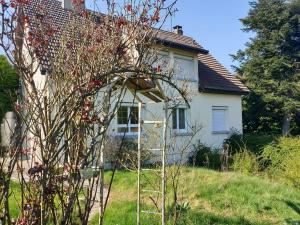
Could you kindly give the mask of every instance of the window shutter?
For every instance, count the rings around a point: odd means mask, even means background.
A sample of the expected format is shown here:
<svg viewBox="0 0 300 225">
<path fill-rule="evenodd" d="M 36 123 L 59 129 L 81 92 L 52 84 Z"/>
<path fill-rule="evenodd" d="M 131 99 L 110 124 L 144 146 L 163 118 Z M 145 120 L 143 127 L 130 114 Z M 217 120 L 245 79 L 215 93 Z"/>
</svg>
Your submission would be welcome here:
<svg viewBox="0 0 300 225">
<path fill-rule="evenodd" d="M 226 131 L 226 110 L 224 109 L 213 109 L 213 113 L 212 118 L 213 122 L 212 126 L 213 124 L 213 131 Z"/>
<path fill-rule="evenodd" d="M 177 129 L 177 109 L 173 109 L 172 112 L 172 127 L 173 129 Z"/>
<path fill-rule="evenodd" d="M 175 58 L 175 65 L 174 63 L 175 69 L 174 67 L 176 77 L 177 79 L 192 80 L 193 80 L 193 78 L 194 72 L 193 74 L 194 68 L 194 64 L 193 60 L 189 60 L 176 57 Z"/>
</svg>

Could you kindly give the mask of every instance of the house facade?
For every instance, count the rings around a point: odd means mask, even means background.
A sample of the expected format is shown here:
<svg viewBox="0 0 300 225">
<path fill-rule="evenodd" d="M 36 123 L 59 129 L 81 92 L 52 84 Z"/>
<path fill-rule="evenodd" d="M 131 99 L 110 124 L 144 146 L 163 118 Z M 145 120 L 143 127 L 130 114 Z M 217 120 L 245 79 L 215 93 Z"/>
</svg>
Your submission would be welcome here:
<svg viewBox="0 0 300 225">
<path fill-rule="evenodd" d="M 158 36 L 168 43 L 159 54 L 163 58 L 160 65 L 174 68 L 174 79 L 179 86 L 184 85 L 188 88 L 189 102 L 188 106 L 176 93 L 170 93 L 166 94 L 172 99 L 177 97 L 178 101 L 172 110 L 169 120 L 169 136 L 172 141 L 175 140 L 180 143 L 190 139 L 194 144 L 201 143 L 209 147 L 217 149 L 221 149 L 225 140 L 233 133 L 243 133 L 242 106 L 242 96 L 246 95 L 250 92 L 241 82 L 237 77 L 233 75 L 223 66 L 206 50 L 193 39 L 183 35 L 182 27 L 176 25 L 173 32 L 161 31 Z M 134 120 L 127 123 L 126 119 L 131 113 L 138 117 L 137 100 L 134 106 L 132 104 L 133 95 L 129 94 L 125 97 L 123 106 L 113 122 L 111 131 L 115 135 L 121 135 L 125 132 L 128 137 L 137 137 L 138 129 L 138 121 Z M 164 115 L 164 107 L 163 103 L 157 104 L 145 104 L 142 110 L 142 114 L 146 120 L 161 119 Z M 144 98 L 142 102 L 150 101 Z"/>
<path fill-rule="evenodd" d="M 168 96 L 179 97 L 178 103 L 171 109 L 169 121 L 169 138 L 171 142 L 175 141 L 185 146 L 185 141 L 191 141 L 195 144 L 200 143 L 216 149 L 222 149 L 224 141 L 234 132 L 239 133 L 243 133 L 242 114 L 242 96 L 249 92 L 240 82 L 237 78 L 232 75 L 210 55 L 193 55 L 188 52 L 178 51 L 175 49 L 170 49 L 168 53 L 172 59 L 185 59 L 180 61 L 183 65 L 178 65 L 188 71 L 180 71 L 190 78 L 184 77 L 184 81 L 180 81 L 180 73 L 179 75 L 179 82 L 183 82 L 188 86 L 189 96 L 189 105 L 186 104 L 180 97 L 173 93 Z M 138 116 L 138 108 L 137 101 L 132 105 L 133 94 L 129 94 L 124 98 L 124 102 L 119 111 L 111 126 L 111 133 L 116 136 L 122 136 L 125 131 L 127 137 L 137 138 L 138 130 L 138 119 L 127 120 L 130 114 L 136 119 Z M 164 116 L 164 107 L 163 103 L 146 103 L 150 101 L 143 97 L 144 106 L 142 109 L 142 115 L 145 120 L 161 120 Z M 178 150 L 174 155 L 176 161 L 180 154 L 180 150 L 183 146 L 179 145 Z"/>
<path fill-rule="evenodd" d="M 196 144 L 200 142 L 210 147 L 218 149 L 222 148 L 224 140 L 229 137 L 232 132 L 242 133 L 242 96 L 250 92 L 241 82 L 238 78 L 233 75 L 225 68 L 205 49 L 192 38 L 184 35 L 182 27 L 176 26 L 173 31 L 158 31 L 157 38 L 159 45 L 160 66 L 168 68 L 172 67 L 174 71 L 173 79 L 177 84 L 185 87 L 188 92 L 188 104 L 176 93 L 172 93 L 165 84 L 161 84 L 167 96 L 176 102 L 170 110 L 170 115 L 168 125 L 168 131 L 170 140 L 181 144 L 187 141 Z M 139 111 L 133 95 L 128 92 L 124 98 L 121 106 L 115 118 L 112 122 L 109 132 L 111 137 L 124 136 L 132 138 L 136 138 L 138 133 L 138 117 Z M 70 0 L 48 0 L 44 3 L 48 5 L 49 15 L 53 15 L 53 20 L 60 24 L 60 20 L 67 20 L 69 11 L 72 5 Z M 154 103 L 145 97 L 141 97 L 144 104 L 141 113 L 144 119 L 153 120 L 161 120 L 164 114 L 164 107 L 163 103 Z M 34 17 L 37 4 L 28 5 L 24 13 L 30 17 Z M 40 69 L 34 78 L 34 81 L 42 84 L 45 76 Z M 127 118 L 131 115 L 130 121 Z M 147 136 L 151 136 L 150 132 Z"/>
</svg>

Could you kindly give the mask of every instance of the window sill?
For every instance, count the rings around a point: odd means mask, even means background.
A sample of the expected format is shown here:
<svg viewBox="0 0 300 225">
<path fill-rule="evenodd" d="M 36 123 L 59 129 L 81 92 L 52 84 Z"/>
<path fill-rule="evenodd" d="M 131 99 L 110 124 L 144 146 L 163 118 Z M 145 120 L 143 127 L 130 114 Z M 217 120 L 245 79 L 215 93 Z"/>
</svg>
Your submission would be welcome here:
<svg viewBox="0 0 300 225">
<path fill-rule="evenodd" d="M 229 131 L 212 131 L 212 134 L 228 134 L 231 132 Z"/>
<path fill-rule="evenodd" d="M 174 131 L 173 136 L 177 137 L 180 136 L 192 136 L 192 133 L 188 132 L 184 132 L 180 133 L 179 132 L 175 132 Z"/>
<path fill-rule="evenodd" d="M 125 138 L 137 138 L 138 137 L 138 133 L 131 133 L 127 134 L 127 132 L 124 136 L 124 133 L 117 133 L 112 135 L 115 137 L 121 137 L 125 136 Z"/>
<path fill-rule="evenodd" d="M 183 78 L 176 78 L 177 81 L 181 81 L 194 82 L 198 82 L 198 80 L 194 79 L 185 78 L 187 79 Z"/>
</svg>

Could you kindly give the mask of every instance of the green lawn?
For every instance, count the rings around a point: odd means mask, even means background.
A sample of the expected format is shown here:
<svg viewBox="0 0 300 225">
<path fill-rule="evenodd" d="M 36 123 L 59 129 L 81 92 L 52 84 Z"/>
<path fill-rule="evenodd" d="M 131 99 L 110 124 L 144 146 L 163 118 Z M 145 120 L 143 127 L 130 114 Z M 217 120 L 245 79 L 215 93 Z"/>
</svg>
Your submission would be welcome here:
<svg viewBox="0 0 300 225">
<path fill-rule="evenodd" d="M 210 170 L 195 168 L 185 168 L 182 175 L 180 195 L 180 202 L 189 202 L 191 207 L 185 215 L 180 225 L 226 225 L 256 225 L 279 224 L 293 225 L 300 224 L 300 191 L 285 185 L 273 183 L 264 178 L 250 177 L 232 172 L 228 173 L 222 173 Z M 117 171 L 116 177 L 107 211 L 105 218 L 106 225 L 136 225 L 136 174 L 131 172 Z M 148 216 L 147 218 L 142 217 L 142 225 L 156 225 L 159 218 L 155 216 Z M 19 196 L 11 196 L 11 205 L 14 216 L 19 212 L 16 202 L 20 201 Z M 96 225 L 98 220 L 96 215 L 89 224 Z M 107 182 L 112 172 L 107 172 L 106 176 Z M 13 189 L 18 190 L 18 185 L 13 184 Z M 172 203 L 168 197 L 167 204 Z M 170 193 L 167 194 L 170 198 Z"/>
<path fill-rule="evenodd" d="M 181 201 L 188 201 L 191 207 L 181 224 L 190 225 L 194 224 L 239 225 L 256 225 L 279 224 L 295 225 L 300 223 L 300 191 L 284 185 L 273 183 L 265 179 L 254 177 L 249 177 L 235 173 L 222 173 L 209 170 L 194 168 L 186 168 L 183 174 L 181 194 Z M 135 224 L 136 218 L 136 204 L 135 197 L 136 185 L 135 174 L 128 172 L 118 171 L 112 192 L 112 197 L 104 220 L 110 225 L 130 225 Z M 143 218 L 143 224 L 155 225 L 157 220 L 154 215 L 147 218 Z M 97 225 L 97 216 L 90 223 Z M 106 174 L 109 178 L 110 171 Z"/>
</svg>

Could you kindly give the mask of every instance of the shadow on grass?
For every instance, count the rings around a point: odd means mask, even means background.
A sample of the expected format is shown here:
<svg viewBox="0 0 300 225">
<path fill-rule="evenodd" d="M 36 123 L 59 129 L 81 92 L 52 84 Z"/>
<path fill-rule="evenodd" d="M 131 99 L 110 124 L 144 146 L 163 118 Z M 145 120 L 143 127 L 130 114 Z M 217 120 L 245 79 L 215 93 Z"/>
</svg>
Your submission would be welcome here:
<svg viewBox="0 0 300 225">
<path fill-rule="evenodd" d="M 263 223 L 250 221 L 242 217 L 226 217 L 208 213 L 201 213 L 191 212 L 187 217 L 181 224 L 195 225 L 199 224 L 208 225 L 268 225 L 267 223 Z"/>
<path fill-rule="evenodd" d="M 246 219 L 242 217 L 226 217 L 204 212 L 197 212 L 192 210 L 182 216 L 178 224 L 179 225 L 200 225 L 198 224 L 205 225 L 269 225 L 268 223 L 254 222 Z M 112 203 L 108 208 L 105 217 L 105 224 L 131 225 L 136 224 L 136 207 L 135 202 L 124 202 L 120 203 Z M 157 225 L 161 224 L 160 221 L 160 217 L 155 215 L 145 215 L 141 214 L 141 224 L 146 225 Z M 94 225 L 98 225 L 98 215 L 96 215 L 90 222 L 89 224 Z M 167 225 L 173 224 L 170 220 Z"/>
<path fill-rule="evenodd" d="M 284 201 L 288 207 L 290 207 L 293 211 L 299 215 L 299 219 L 300 219 L 300 204 L 298 203 L 297 203 L 290 201 Z M 286 221 L 285 219 L 286 224 L 293 225 L 300 225 L 300 220 L 286 219 Z"/>
</svg>

